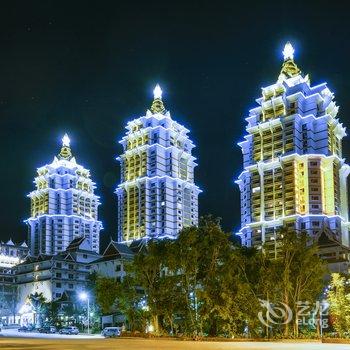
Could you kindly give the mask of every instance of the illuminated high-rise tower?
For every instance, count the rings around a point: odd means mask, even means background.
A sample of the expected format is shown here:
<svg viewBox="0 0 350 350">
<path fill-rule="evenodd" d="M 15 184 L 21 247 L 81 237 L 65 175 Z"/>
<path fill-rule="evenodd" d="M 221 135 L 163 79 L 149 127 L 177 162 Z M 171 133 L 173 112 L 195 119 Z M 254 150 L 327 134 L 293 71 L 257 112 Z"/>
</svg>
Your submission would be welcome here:
<svg viewBox="0 0 350 350">
<path fill-rule="evenodd" d="M 82 166 L 77 164 L 75 159 L 72 155 L 70 144 L 70 139 L 65 134 L 62 140 L 62 147 L 58 156 L 54 158 L 53 162 L 37 169 L 37 175 L 34 181 L 37 190 L 32 191 L 28 196 L 31 200 L 31 217 L 26 221 L 29 229 L 28 240 L 31 255 L 36 256 L 40 254 L 54 255 L 65 250 L 71 241 L 77 237 L 84 236 L 88 238 L 93 251 L 99 253 L 99 233 L 102 228 L 101 222 L 98 219 L 98 215 L 99 197 L 94 194 L 95 184 L 90 177 L 90 172 Z"/>
<path fill-rule="evenodd" d="M 198 224 L 198 195 L 200 190 L 194 183 L 194 176 L 195 158 L 191 154 L 194 145 L 186 133 L 190 131 L 172 119 L 169 112 L 165 110 L 162 100 L 162 91 L 158 84 L 154 90 L 154 100 L 146 115 L 128 122 L 126 134 L 120 142 L 122 144 L 124 153 L 118 158 L 121 168 L 121 182 L 116 191 L 118 198 L 118 241 L 130 242 L 142 238 L 148 239 L 153 238 L 175 238 L 181 228 Z"/>
<path fill-rule="evenodd" d="M 312 87 L 308 75 L 303 75 L 294 61 L 294 49 L 288 42 L 283 50 L 284 60 L 277 82 L 262 89 L 262 96 L 257 99 L 258 106 L 252 109 L 246 119 L 247 123 L 245 140 L 239 144 L 242 148 L 244 169 L 237 180 L 241 193 L 241 225 L 240 236 L 244 245 L 260 247 L 264 244 L 278 246 L 279 228 L 284 227 L 299 231 L 307 231 L 310 236 L 319 241 L 329 240 L 345 247 L 349 247 L 349 233 L 347 183 L 349 168 L 342 156 L 342 138 L 346 136 L 345 129 L 337 117 L 338 111 L 333 94 L 324 82 Z M 332 254 L 339 254 L 334 250 L 329 250 L 327 258 L 332 259 Z"/>
</svg>

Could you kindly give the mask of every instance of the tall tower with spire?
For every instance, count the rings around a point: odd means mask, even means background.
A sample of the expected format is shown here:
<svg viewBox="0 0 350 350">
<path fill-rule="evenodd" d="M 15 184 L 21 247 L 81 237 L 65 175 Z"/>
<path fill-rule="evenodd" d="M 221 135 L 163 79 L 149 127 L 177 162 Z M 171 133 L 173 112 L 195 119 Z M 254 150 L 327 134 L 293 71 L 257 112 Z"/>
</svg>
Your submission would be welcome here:
<svg viewBox="0 0 350 350">
<path fill-rule="evenodd" d="M 69 137 L 66 133 L 62 139 L 62 146 L 59 154 L 54 159 L 52 163 L 37 169 L 37 175 L 34 181 L 36 189 L 28 195 L 31 201 L 31 216 L 26 221 L 28 228 L 28 241 L 31 255 L 36 256 L 41 254 L 52 255 L 64 251 L 73 239 L 83 236 L 88 238 L 92 251 L 99 252 L 99 235 L 102 225 L 98 218 L 99 197 L 94 194 L 95 184 L 91 179 L 89 170 L 78 164 L 72 154 Z"/>
<path fill-rule="evenodd" d="M 167 238 L 175 238 L 182 228 L 198 224 L 198 195 L 200 191 L 194 182 L 195 157 L 191 153 L 194 145 L 188 136 L 189 130 L 172 119 L 170 114 L 165 108 L 162 98 L 162 90 L 158 84 L 154 90 L 154 99 L 150 108 L 145 115 L 131 121 L 126 126 L 127 132 L 120 142 L 123 147 L 123 154 L 118 158 L 121 169 L 121 182 L 116 191 L 118 198 L 118 240 L 124 242 L 131 242 L 138 239 Z"/>
<path fill-rule="evenodd" d="M 262 89 L 262 96 L 257 99 L 258 106 L 250 110 L 249 115 L 246 119 L 247 123 L 245 141 L 238 143 L 242 149 L 244 169 L 237 180 L 241 193 L 241 229 L 239 233 L 244 245 L 261 248 L 264 244 L 275 249 L 270 250 L 276 254 L 282 227 L 298 231 L 305 231 L 324 247 L 322 254 L 327 260 L 340 259 L 343 252 L 339 247 L 349 247 L 349 227 L 347 185 L 347 178 L 350 169 L 342 155 L 342 138 L 346 136 L 345 129 L 337 117 L 338 109 L 334 100 L 334 95 L 324 82 L 312 87 L 308 75 L 303 75 L 294 60 L 294 50 L 291 44 L 287 43 L 283 51 L 284 61 L 277 82 Z"/>
</svg>

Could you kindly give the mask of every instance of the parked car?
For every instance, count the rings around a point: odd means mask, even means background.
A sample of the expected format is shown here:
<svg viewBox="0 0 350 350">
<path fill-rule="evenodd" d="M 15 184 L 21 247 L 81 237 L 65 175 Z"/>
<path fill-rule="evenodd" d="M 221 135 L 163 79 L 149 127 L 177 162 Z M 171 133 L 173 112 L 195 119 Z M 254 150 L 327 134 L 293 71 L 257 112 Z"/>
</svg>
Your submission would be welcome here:
<svg viewBox="0 0 350 350">
<path fill-rule="evenodd" d="M 79 334 L 79 331 L 77 327 L 73 326 L 70 326 L 60 329 L 59 333 L 62 334 L 72 335 L 76 335 Z"/>
<path fill-rule="evenodd" d="M 6 329 L 17 329 L 21 326 L 18 324 L 13 323 L 5 325 L 4 326 L 3 328 Z"/>
<path fill-rule="evenodd" d="M 35 330 L 35 327 L 33 326 L 22 326 L 18 328 L 18 332 L 31 332 Z"/>
<path fill-rule="evenodd" d="M 57 331 L 56 327 L 52 326 L 45 326 L 39 329 L 40 334 L 41 333 L 52 334 L 57 332 Z"/>
<path fill-rule="evenodd" d="M 121 335 L 121 332 L 119 327 L 105 327 L 101 333 L 101 335 L 107 338 L 108 337 L 117 337 Z"/>
</svg>

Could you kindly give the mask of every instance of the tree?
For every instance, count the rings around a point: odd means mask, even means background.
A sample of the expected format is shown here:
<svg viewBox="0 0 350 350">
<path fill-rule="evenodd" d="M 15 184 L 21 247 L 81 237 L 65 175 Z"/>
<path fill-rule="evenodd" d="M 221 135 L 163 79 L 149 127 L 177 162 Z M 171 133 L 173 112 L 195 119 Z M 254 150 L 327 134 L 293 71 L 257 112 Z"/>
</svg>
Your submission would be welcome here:
<svg viewBox="0 0 350 350">
<path fill-rule="evenodd" d="M 204 323 L 205 330 L 209 335 L 214 336 L 221 332 L 232 335 L 237 333 L 240 323 L 241 306 L 243 305 L 240 299 L 244 294 L 239 293 L 246 287 L 244 281 L 241 280 L 238 267 L 236 250 L 229 239 L 230 235 L 223 232 L 220 226 L 220 220 L 216 220 L 211 217 L 205 217 L 201 219 L 198 229 L 198 241 L 196 245 L 199 253 L 198 262 L 198 280 L 200 287 L 198 291 L 198 297 L 200 304 L 200 315 Z"/>
<path fill-rule="evenodd" d="M 271 257 L 263 251 L 259 251 L 255 250 L 254 255 L 255 261 L 251 263 L 252 268 L 245 274 L 251 278 L 250 284 L 254 289 L 254 295 L 258 297 L 261 301 L 267 301 L 267 303 L 272 303 L 272 305 L 281 300 L 281 292 L 284 288 L 283 284 L 283 280 L 281 277 L 281 261 L 276 259 L 271 259 Z M 265 319 L 266 325 L 261 333 L 269 339 L 273 332 L 274 331 L 280 332 L 279 326 L 273 328 L 273 325 L 270 324 L 269 316 Z M 253 279 L 252 278 L 254 266 L 256 267 L 256 272 L 257 276 Z M 269 310 L 262 310 L 258 305 L 257 309 L 260 309 L 260 312 L 267 312 L 267 316 L 269 315 Z"/>
<path fill-rule="evenodd" d="M 330 315 L 332 316 L 333 322 L 334 327 L 341 337 L 344 337 L 350 328 L 350 295 L 349 286 L 350 280 L 342 276 L 338 273 L 333 273 L 331 277 L 330 291 L 328 293 L 328 301 L 330 305 Z"/>
<path fill-rule="evenodd" d="M 174 276 L 177 276 L 178 290 L 178 297 L 183 303 L 183 307 L 181 311 L 181 315 L 183 322 L 183 330 L 189 334 L 196 334 L 200 333 L 202 329 L 201 320 L 198 316 L 198 312 L 200 307 L 200 303 L 198 299 L 198 293 L 200 288 L 199 279 L 199 262 L 200 252 L 199 245 L 200 241 L 199 236 L 199 232 L 197 227 L 188 227 L 181 231 L 177 240 L 171 242 L 167 256 L 167 273 Z"/>
<path fill-rule="evenodd" d="M 57 301 L 52 301 L 48 303 L 46 303 L 45 309 L 48 321 L 50 325 L 56 325 L 60 323 L 59 317 L 60 305 Z"/>
<path fill-rule="evenodd" d="M 104 314 L 106 314 L 112 311 L 118 294 L 116 282 L 114 278 L 97 277 L 95 286 L 95 290 L 96 300 L 101 309 Z"/>
<path fill-rule="evenodd" d="M 106 310 L 117 299 L 116 306 L 127 318 L 131 329 L 144 331 L 147 321 L 151 319 L 155 333 L 168 332 L 177 332 L 197 336 L 201 334 L 232 336 L 246 334 L 271 336 L 271 331 L 276 332 L 284 331 L 285 336 L 289 336 L 289 328 L 286 319 L 274 325 L 266 324 L 264 331 L 257 314 L 262 311 L 261 298 L 274 305 L 283 302 L 289 306 L 297 316 L 300 301 L 314 303 L 321 292 L 324 272 L 324 263 L 317 255 L 317 246 L 311 243 L 307 235 L 286 230 L 279 232 L 274 254 L 270 254 L 269 245 L 260 250 L 236 246 L 228 234 L 222 231 L 219 220 L 208 216 L 200 219 L 198 227 L 188 227 L 183 229 L 176 240 L 149 241 L 145 247 L 126 267 L 127 276 L 121 282 L 101 281 L 100 304 Z M 298 318 L 294 317 L 293 335 L 298 335 Z"/>
<path fill-rule="evenodd" d="M 160 280 L 158 297 L 159 305 L 158 311 L 160 315 L 162 329 L 167 332 L 171 334 L 176 334 L 179 330 L 179 323 L 176 322 L 179 315 L 183 315 L 185 312 L 185 299 L 179 281 L 179 277 L 177 274 L 173 274 L 168 272 L 164 273 Z"/>
<path fill-rule="evenodd" d="M 251 260 L 243 254 L 243 250 L 237 248 L 230 239 L 230 235 L 223 232 L 220 226 L 220 220 L 208 216 L 201 218 L 198 227 L 190 227 L 181 231 L 177 240 L 172 242 L 166 265 L 170 273 L 177 277 L 178 295 L 177 299 L 182 301 L 182 310 L 176 310 L 183 316 L 186 334 L 208 333 L 211 337 L 219 334 L 231 336 L 242 332 L 247 321 L 253 320 L 251 316 L 257 310 L 258 298 L 253 298 L 249 280 L 246 275 Z"/>
<path fill-rule="evenodd" d="M 29 301 L 32 306 L 35 315 L 34 324 L 41 326 L 43 320 L 43 316 L 46 311 L 47 305 L 47 301 L 43 294 L 44 293 L 39 293 L 35 292 L 35 293 L 29 295 L 28 298 Z"/>
<path fill-rule="evenodd" d="M 125 276 L 121 282 L 117 282 L 116 286 L 117 300 L 117 307 L 120 312 L 125 316 L 127 321 L 128 327 L 131 331 L 135 331 L 144 332 L 149 321 L 149 314 L 145 295 L 143 291 L 139 286 L 134 277 L 130 273 Z M 128 272 L 133 268 L 132 262 L 129 266 Z"/>
<path fill-rule="evenodd" d="M 163 288 L 161 288 L 161 280 L 164 273 L 165 264 L 164 263 L 169 247 L 170 241 L 166 240 L 162 240 L 160 241 L 149 241 L 145 249 L 135 256 L 133 261 L 127 268 L 129 276 L 133 276 L 126 283 L 134 282 L 136 287 L 137 286 L 141 288 L 146 296 L 147 309 L 152 319 L 152 323 L 154 327 L 154 333 L 160 333 L 159 319 L 162 310 L 161 299 L 162 299 L 161 294 L 165 292 Z"/>
<path fill-rule="evenodd" d="M 299 326 L 297 317 L 300 305 L 302 303 L 313 305 L 321 293 L 324 282 L 323 279 L 326 271 L 325 262 L 317 255 L 318 251 L 317 244 L 311 240 L 309 236 L 304 232 L 298 233 L 292 230 L 282 229 L 279 233 L 280 238 L 276 258 L 272 259 L 273 263 L 268 264 L 268 268 L 265 270 L 267 285 L 271 286 L 273 283 L 277 283 L 279 289 L 273 289 L 273 297 L 267 298 L 275 302 L 282 302 L 290 308 L 293 312 L 293 332 L 294 336 L 298 336 L 299 332 Z M 284 336 L 288 337 L 290 333 L 288 318 L 288 314 L 286 311 L 284 323 Z"/>
</svg>

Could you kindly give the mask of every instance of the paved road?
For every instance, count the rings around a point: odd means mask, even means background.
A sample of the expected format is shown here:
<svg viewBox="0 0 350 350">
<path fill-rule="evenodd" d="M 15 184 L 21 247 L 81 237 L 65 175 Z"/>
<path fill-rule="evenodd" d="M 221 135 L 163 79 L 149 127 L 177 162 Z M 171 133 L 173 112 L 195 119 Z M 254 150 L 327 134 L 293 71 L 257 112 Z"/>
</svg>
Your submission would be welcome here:
<svg viewBox="0 0 350 350">
<path fill-rule="evenodd" d="M 100 335 L 89 335 L 85 334 L 73 335 L 49 334 L 40 333 L 36 332 L 20 332 L 19 333 L 17 329 L 3 329 L 0 333 L 0 339 L 8 337 L 13 338 L 30 338 L 51 339 L 90 339 L 90 338 L 94 339 L 98 338 L 105 339 Z M 0 348 L 1 350 L 1 345 Z"/>
<path fill-rule="evenodd" d="M 343 350 L 350 349 L 350 345 L 310 343 L 269 343 L 247 342 L 242 343 L 226 342 L 193 342 L 161 340 L 135 339 L 104 339 L 100 338 L 80 339 L 72 339 L 63 338 L 59 339 L 47 338 L 43 339 L 21 338 L 12 338 L 2 337 L 0 340 L 0 349 L 3 350 L 68 350 L 127 350 Z"/>
</svg>

